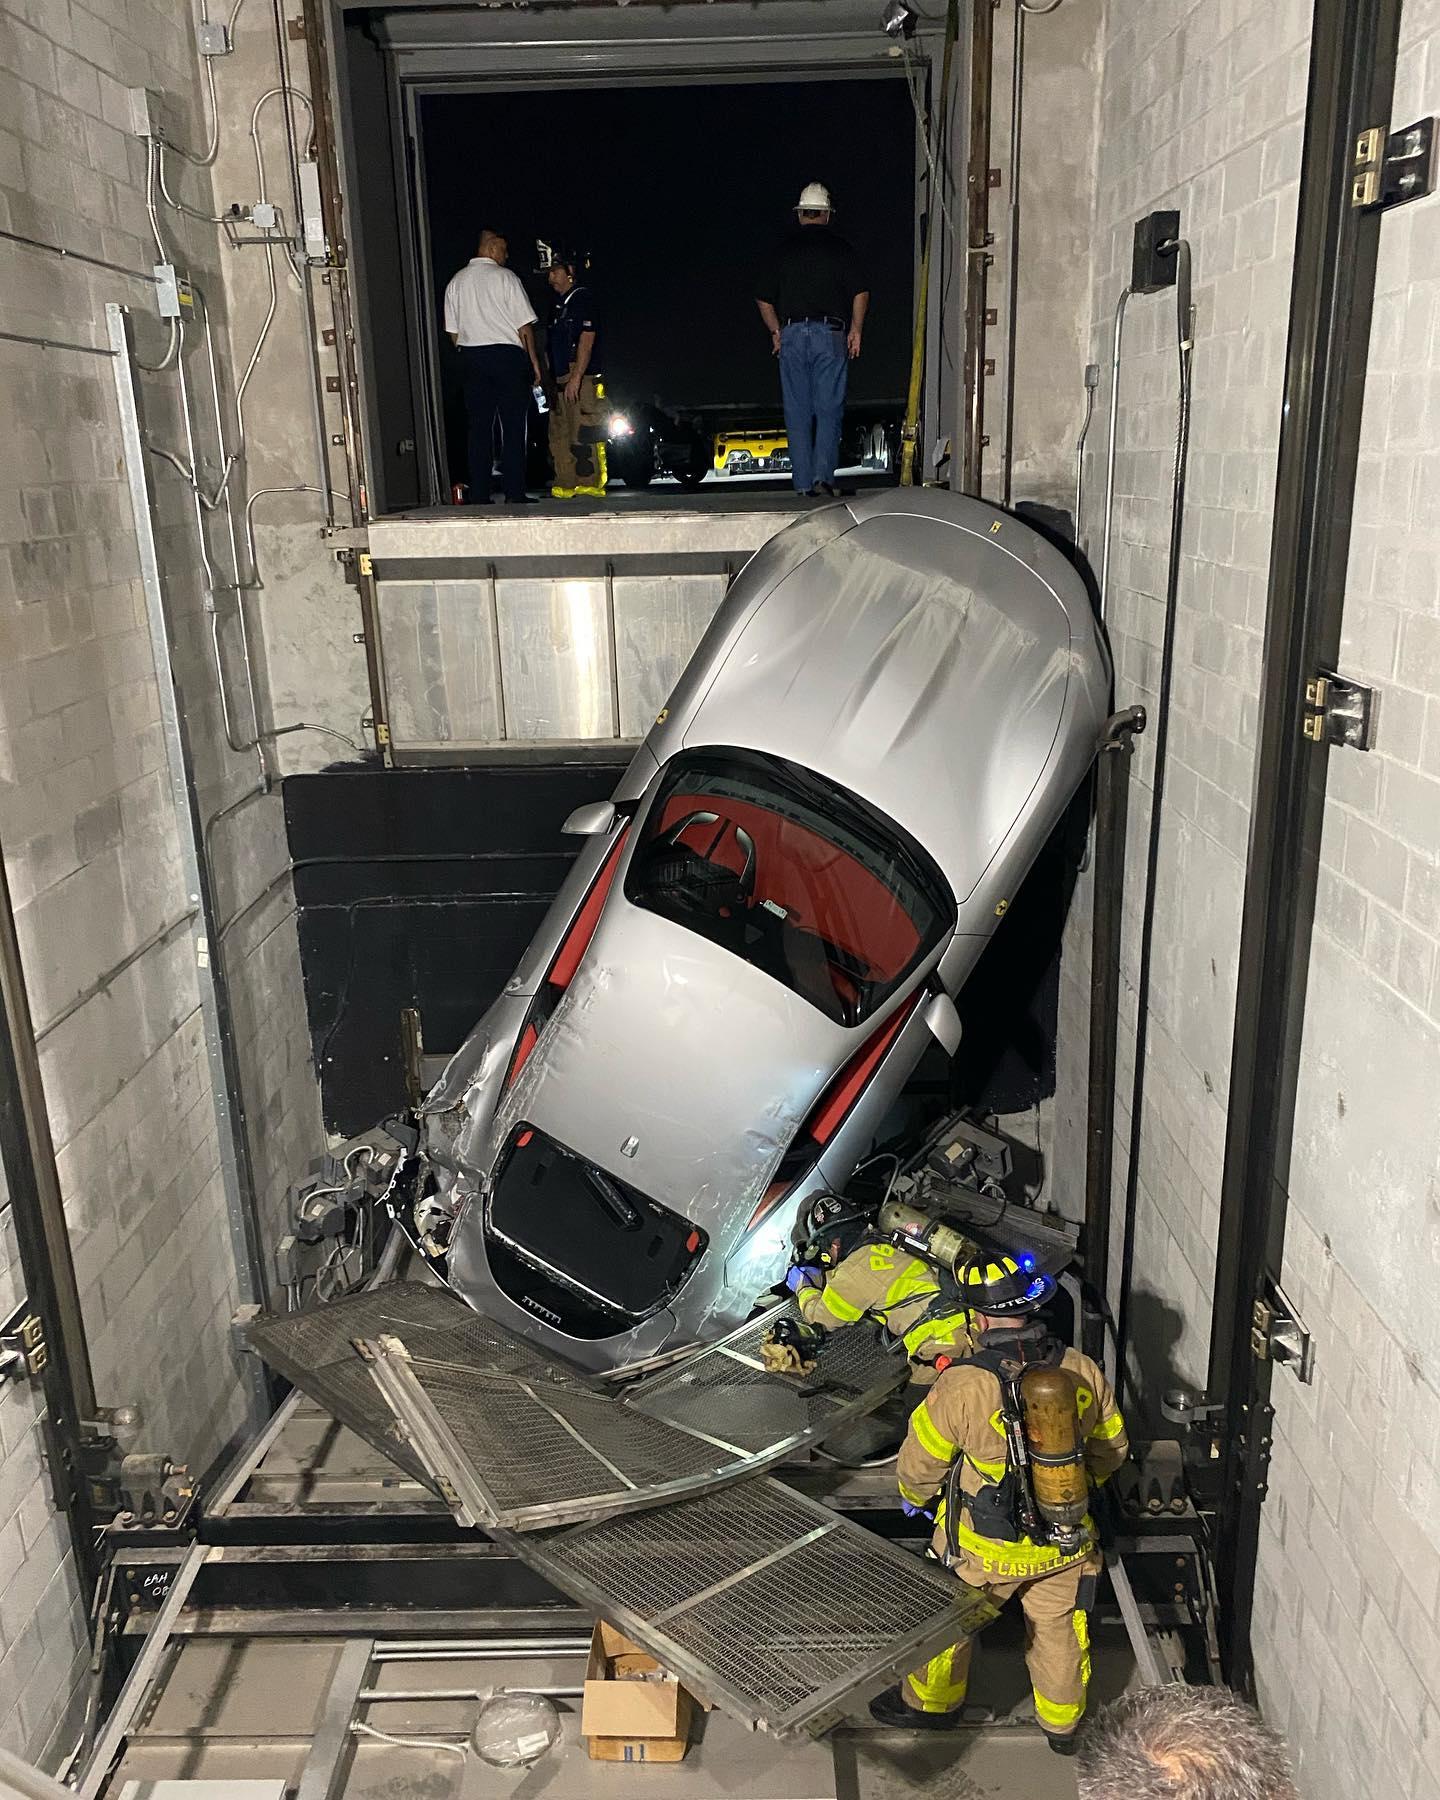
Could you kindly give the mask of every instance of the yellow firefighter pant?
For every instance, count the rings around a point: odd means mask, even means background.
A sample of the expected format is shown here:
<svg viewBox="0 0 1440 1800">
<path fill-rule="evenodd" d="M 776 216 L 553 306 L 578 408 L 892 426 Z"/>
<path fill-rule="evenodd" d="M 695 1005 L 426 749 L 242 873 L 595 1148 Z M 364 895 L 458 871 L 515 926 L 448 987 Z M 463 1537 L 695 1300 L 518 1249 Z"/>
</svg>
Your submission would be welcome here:
<svg viewBox="0 0 1440 1800">
<path fill-rule="evenodd" d="M 548 437 L 554 472 L 554 487 L 563 490 L 584 488 L 604 491 L 606 483 L 606 461 L 602 422 L 603 389 L 598 378 L 588 375 L 582 379 L 576 401 L 566 400 L 564 392 L 565 377 L 557 378 L 557 388 L 549 417 Z"/>
<path fill-rule="evenodd" d="M 1026 1657 L 1038 1720 L 1045 1731 L 1057 1737 L 1073 1734 L 1083 1716 L 1091 1665 L 1087 1610 L 1081 1599 L 1087 1599 L 1103 1563 L 1096 1553 L 1051 1574 L 1025 1580 L 998 1580 L 986 1576 L 980 1561 L 962 1557 L 954 1571 L 969 1584 L 985 1590 L 998 1604 L 1018 1593 L 1025 1618 Z M 968 1639 L 945 1650 L 903 1679 L 900 1688 L 907 1704 L 920 1711 L 941 1712 L 960 1707 L 966 1696 L 971 1649 Z"/>
</svg>

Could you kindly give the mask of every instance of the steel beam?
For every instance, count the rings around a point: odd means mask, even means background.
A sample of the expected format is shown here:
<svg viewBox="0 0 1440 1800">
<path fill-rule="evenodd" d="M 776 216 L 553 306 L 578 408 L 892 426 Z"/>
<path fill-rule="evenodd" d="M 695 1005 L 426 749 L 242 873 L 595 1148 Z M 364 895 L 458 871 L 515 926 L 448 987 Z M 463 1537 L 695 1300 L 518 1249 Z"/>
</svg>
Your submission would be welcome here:
<svg viewBox="0 0 1440 1800">
<path fill-rule="evenodd" d="M 218 914 L 203 836 L 192 753 L 176 687 L 142 423 L 142 415 L 127 308 L 110 303 L 105 310 L 114 371 L 124 469 L 129 494 L 159 703 L 166 762 L 188 904 L 193 910 L 190 923 L 226 1213 L 241 1302 L 268 1305 L 268 1286 L 228 986 L 218 952 Z M 253 1424 L 258 1424 L 270 1411 L 269 1379 L 258 1358 L 242 1359 Z"/>
<path fill-rule="evenodd" d="M 99 1524 L 85 1470 L 84 1421 L 96 1417 L 96 1395 L 37 1048 L 8 882 L 0 857 L 0 1155 L 28 1301 L 45 1332 L 45 1361 L 42 1376 L 52 1490 L 67 1519 L 76 1567 L 89 1613 L 99 1573 L 96 1533 Z"/>
<path fill-rule="evenodd" d="M 1338 660 L 1380 224 L 1379 212 L 1352 205 L 1351 176 L 1356 137 L 1367 127 L 1389 128 L 1401 0 L 1315 0 L 1262 670 L 1256 785 L 1246 874 L 1210 1352 L 1209 1399 L 1222 1405 L 1224 1473 L 1217 1550 L 1222 1660 L 1227 1681 L 1244 1688 L 1253 1684 L 1250 1632 L 1261 1508 L 1266 1492 L 1271 1435 L 1270 1360 L 1257 1361 L 1251 1346 L 1252 1311 L 1266 1277 L 1279 1278 L 1283 1259 L 1299 1061 L 1303 1031 L 1329 752 L 1301 732 L 1306 682 Z"/>
</svg>

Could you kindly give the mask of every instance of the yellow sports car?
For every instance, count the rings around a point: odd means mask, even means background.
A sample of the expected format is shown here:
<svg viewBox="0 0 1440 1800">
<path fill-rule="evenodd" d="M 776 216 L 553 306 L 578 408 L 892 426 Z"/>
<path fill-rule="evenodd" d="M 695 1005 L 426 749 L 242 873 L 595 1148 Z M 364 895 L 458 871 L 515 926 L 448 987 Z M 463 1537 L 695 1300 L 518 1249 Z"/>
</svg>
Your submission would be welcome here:
<svg viewBox="0 0 1440 1800">
<path fill-rule="evenodd" d="M 717 473 L 731 475 L 758 473 L 788 473 L 790 469 L 787 434 L 782 428 L 774 431 L 746 432 L 724 432 L 717 434 L 714 464 Z"/>
</svg>

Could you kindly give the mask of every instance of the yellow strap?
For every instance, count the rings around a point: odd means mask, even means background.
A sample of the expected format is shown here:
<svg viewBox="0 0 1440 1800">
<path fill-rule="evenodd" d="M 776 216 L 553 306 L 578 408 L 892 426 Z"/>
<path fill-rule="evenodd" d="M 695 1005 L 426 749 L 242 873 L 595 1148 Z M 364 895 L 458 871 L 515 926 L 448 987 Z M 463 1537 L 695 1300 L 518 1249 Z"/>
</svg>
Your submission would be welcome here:
<svg viewBox="0 0 1440 1800">
<path fill-rule="evenodd" d="M 1007 1458 L 993 1462 L 980 1460 L 967 1451 L 964 1458 L 976 1472 L 988 1480 L 998 1484 L 1004 1478 L 1008 1465 Z"/>
<path fill-rule="evenodd" d="M 937 1429 L 928 1411 L 928 1403 L 922 1402 L 911 1415 L 911 1428 L 922 1447 L 931 1455 L 944 1462 L 953 1460 L 957 1447 Z"/>
<path fill-rule="evenodd" d="M 1106 1419 L 1099 1421 L 1089 1434 L 1091 1438 L 1097 1438 L 1107 1441 L 1111 1441 L 1126 1431 L 1123 1415 L 1117 1410 Z"/>
<path fill-rule="evenodd" d="M 839 1294 L 832 1286 L 827 1284 L 823 1291 L 822 1301 L 827 1311 L 839 1321 L 846 1324 L 857 1322 L 863 1317 L 863 1311 Z"/>
</svg>

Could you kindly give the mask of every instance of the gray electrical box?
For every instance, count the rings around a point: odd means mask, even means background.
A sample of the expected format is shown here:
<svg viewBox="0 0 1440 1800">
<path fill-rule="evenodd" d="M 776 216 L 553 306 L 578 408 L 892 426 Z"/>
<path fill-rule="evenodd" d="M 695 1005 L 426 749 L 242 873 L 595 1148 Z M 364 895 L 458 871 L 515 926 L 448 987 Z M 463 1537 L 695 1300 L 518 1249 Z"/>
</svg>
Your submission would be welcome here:
<svg viewBox="0 0 1440 1800">
<path fill-rule="evenodd" d="M 231 53 L 232 45 L 227 26 L 221 21 L 202 20 L 197 25 L 197 48 L 200 55 L 207 57 L 223 56 Z"/>
<path fill-rule="evenodd" d="M 194 302 L 193 291 L 188 280 L 178 274 L 173 264 L 161 263 L 154 266 L 159 316 L 163 319 L 180 319 L 193 317 Z"/>
<path fill-rule="evenodd" d="M 162 135 L 159 111 L 159 96 L 144 87 L 127 89 L 130 115 L 130 128 L 134 136 L 144 139 L 154 138 Z"/>
<path fill-rule="evenodd" d="M 312 261 L 328 261 L 329 247 L 325 231 L 318 163 L 312 159 L 301 160 L 298 167 L 302 218 L 302 233 L 305 256 Z"/>
</svg>

